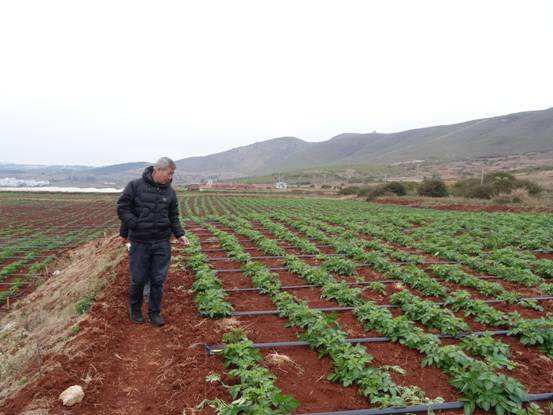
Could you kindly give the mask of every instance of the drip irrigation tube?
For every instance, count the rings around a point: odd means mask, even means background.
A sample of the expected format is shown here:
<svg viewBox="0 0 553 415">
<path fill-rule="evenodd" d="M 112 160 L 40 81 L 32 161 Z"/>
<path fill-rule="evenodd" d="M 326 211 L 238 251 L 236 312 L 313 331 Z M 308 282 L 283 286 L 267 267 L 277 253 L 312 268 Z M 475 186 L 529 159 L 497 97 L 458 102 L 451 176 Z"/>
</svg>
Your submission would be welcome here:
<svg viewBox="0 0 553 415">
<path fill-rule="evenodd" d="M 251 311 L 235 311 L 231 313 L 231 316 L 251 316 L 270 315 L 274 315 L 279 314 L 279 310 L 253 310 Z M 326 312 L 341 311 L 351 311 L 354 307 L 318 307 L 314 308 L 311 308 L 311 310 L 318 311 Z M 379 307 L 386 308 L 394 308 L 398 306 L 393 305 L 383 305 Z"/>
<path fill-rule="evenodd" d="M 465 403 L 458 401 L 435 404 L 422 404 L 403 407 L 376 408 L 340 411 L 309 413 L 303 413 L 297 415 L 386 415 L 408 413 L 425 412 L 441 410 L 452 410 L 464 408 Z M 548 393 L 534 394 L 528 394 L 524 402 L 531 402 L 553 400 L 553 392 Z"/>
<path fill-rule="evenodd" d="M 204 253 L 222 252 L 226 252 L 224 249 L 220 248 L 210 248 L 212 249 L 207 249 L 201 251 Z M 287 249 L 285 248 L 297 249 L 295 246 L 289 245 L 282 245 L 281 247 Z M 331 245 L 324 244 L 322 245 L 317 245 L 318 248 L 324 248 L 331 247 Z M 245 247 L 244 250 L 259 250 L 259 248 L 253 247 Z"/>
<path fill-rule="evenodd" d="M 198 241 L 201 243 L 219 243 L 219 239 L 218 238 L 214 236 L 214 237 Z M 244 238 L 242 239 L 237 239 L 238 242 L 247 242 L 251 243 L 252 241 L 249 239 Z"/>
<path fill-rule="evenodd" d="M 232 269 L 215 269 L 214 272 L 226 273 L 230 273 L 243 272 L 242 268 L 234 268 Z M 424 265 L 427 264 L 437 265 L 444 264 L 457 264 L 457 262 L 452 262 L 449 261 L 445 262 L 423 262 L 418 264 Z M 268 267 L 268 270 L 272 271 L 276 271 L 287 270 L 289 267 Z M 365 264 L 355 264 L 356 268 L 367 267 L 372 267 L 374 264 L 363 263 Z M 392 265 L 405 265 L 408 263 L 400 262 L 393 262 Z"/>
<path fill-rule="evenodd" d="M 248 316 L 271 315 L 275 315 L 279 314 L 279 311 L 275 309 L 276 310 L 259 310 L 239 311 L 235 311 L 230 314 L 233 316 Z M 310 309 L 312 310 L 325 312 L 344 311 L 350 311 L 354 309 L 354 307 L 315 307 Z M 518 300 L 520 301 L 529 300 L 546 301 L 553 300 L 553 296 L 539 296 L 535 297 L 523 297 Z M 501 303 L 506 302 L 503 300 L 485 300 L 484 303 L 490 304 Z M 384 305 L 379 305 L 379 307 L 384 308 L 398 308 L 398 305 L 390 304 Z M 444 305 L 444 302 L 436 302 L 433 304 L 440 305 Z"/>
<path fill-rule="evenodd" d="M 324 255 L 326 257 L 343 257 L 343 254 L 326 254 L 299 254 L 294 256 L 301 258 L 315 258 L 320 255 Z M 422 265 L 445 264 L 459 264 L 455 261 L 424 261 L 417 263 Z M 260 256 L 253 256 L 249 259 L 278 259 L 285 258 L 281 255 L 264 255 Z M 212 261 L 228 261 L 232 260 L 231 258 L 224 256 L 226 257 L 208 257 L 207 260 Z M 392 263 L 397 265 L 402 264 L 409 264 L 406 262 L 399 261 Z M 363 265 L 369 265 L 367 264 L 360 264 Z M 202 252 L 208 252 L 207 250 Z"/>
<path fill-rule="evenodd" d="M 308 341 L 281 341 L 279 342 L 253 343 L 251 347 L 258 349 L 271 349 L 281 347 L 300 347 L 309 346 Z M 495 331 L 479 331 L 463 333 L 456 336 L 445 334 L 437 334 L 436 336 L 440 338 L 460 338 L 472 335 L 481 336 L 487 333 L 493 336 L 507 335 L 508 330 L 497 330 Z M 346 342 L 353 344 L 374 343 L 382 343 L 391 341 L 390 337 L 382 336 L 376 337 L 356 338 L 346 339 Z M 206 343 L 205 347 L 209 355 L 213 355 L 221 351 L 226 346 L 223 344 L 207 345 Z"/>
<path fill-rule="evenodd" d="M 198 236 L 208 236 L 213 234 L 207 230 L 205 228 L 203 229 L 186 229 L 193 232 Z M 217 230 L 225 232 L 234 232 L 234 229 L 227 227 L 218 227 Z M 259 227 L 257 228 L 252 228 L 253 230 L 260 231 L 266 230 L 265 228 Z"/>
<path fill-rule="evenodd" d="M 262 256 L 253 256 L 249 258 L 253 260 L 264 259 L 280 259 L 284 258 L 283 256 L 279 255 L 266 255 Z M 232 261 L 233 259 L 226 256 L 224 257 L 208 257 L 207 260 L 212 261 Z M 301 258 L 314 258 L 320 255 L 318 254 L 299 254 L 294 256 Z M 343 256 L 344 255 L 338 254 L 323 254 L 327 257 Z"/>
<path fill-rule="evenodd" d="M 369 285 L 375 282 L 386 284 L 391 284 L 399 282 L 399 280 L 372 280 L 374 281 L 350 282 L 345 283 L 349 286 L 359 286 Z M 302 289 L 307 288 L 312 288 L 321 287 L 320 285 L 312 284 L 306 284 L 302 285 L 287 285 L 279 287 L 284 290 Z M 226 289 L 225 288 L 225 292 L 243 292 L 258 291 L 261 289 L 252 287 L 243 288 L 239 287 L 232 288 Z M 484 279 L 500 279 L 500 277 L 494 276 L 480 276 L 477 278 Z"/>
<path fill-rule="evenodd" d="M 222 252 L 225 252 L 225 250 L 221 248 L 211 248 L 213 249 L 208 249 L 202 250 L 202 253 Z M 258 250 L 258 248 L 250 247 L 246 247 L 248 248 L 241 248 L 244 250 Z"/>
</svg>

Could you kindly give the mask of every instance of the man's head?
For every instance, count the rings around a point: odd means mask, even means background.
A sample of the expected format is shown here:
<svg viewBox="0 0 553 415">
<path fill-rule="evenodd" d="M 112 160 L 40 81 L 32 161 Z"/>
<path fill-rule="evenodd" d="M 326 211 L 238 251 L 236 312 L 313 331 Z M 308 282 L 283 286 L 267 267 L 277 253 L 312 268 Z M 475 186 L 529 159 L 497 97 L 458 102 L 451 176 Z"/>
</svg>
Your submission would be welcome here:
<svg viewBox="0 0 553 415">
<path fill-rule="evenodd" d="M 162 157 L 155 163 L 152 177 L 153 177 L 154 181 L 160 184 L 167 184 L 171 182 L 176 166 L 174 162 L 170 158 L 166 157 Z"/>
</svg>

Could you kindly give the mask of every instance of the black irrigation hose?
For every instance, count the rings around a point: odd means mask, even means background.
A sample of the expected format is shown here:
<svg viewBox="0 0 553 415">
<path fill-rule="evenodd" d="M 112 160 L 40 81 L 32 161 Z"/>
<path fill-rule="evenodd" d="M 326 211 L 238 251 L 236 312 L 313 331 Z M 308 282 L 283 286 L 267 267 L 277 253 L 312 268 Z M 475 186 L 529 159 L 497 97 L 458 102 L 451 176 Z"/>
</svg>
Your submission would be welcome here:
<svg viewBox="0 0 553 415">
<path fill-rule="evenodd" d="M 186 230 L 194 232 L 196 236 L 211 236 L 212 234 L 213 233 L 207 232 L 206 233 L 206 229 L 193 229 L 187 228 Z M 220 227 L 222 228 L 217 228 L 218 230 L 227 232 L 231 232 L 235 231 L 231 228 L 225 227 Z M 252 228 L 253 230 L 260 231 L 266 230 L 266 228 L 258 227 L 260 228 Z"/>
<path fill-rule="evenodd" d="M 263 256 L 253 256 L 248 259 L 252 259 L 250 260 L 257 259 L 255 260 L 262 259 L 281 259 L 285 257 L 278 255 L 265 255 Z M 210 261 L 233 261 L 233 259 L 229 257 L 225 256 L 226 257 L 208 257 L 207 260 Z M 302 258 L 314 258 L 320 255 L 318 254 L 299 254 L 295 257 Z M 344 255 L 338 254 L 323 254 L 327 257 L 343 256 Z"/>
<path fill-rule="evenodd" d="M 274 315 L 279 314 L 279 311 L 275 309 L 276 310 L 261 310 L 239 311 L 235 311 L 230 314 L 233 316 L 249 316 L 270 315 Z M 354 309 L 354 307 L 315 307 L 310 309 L 312 310 L 325 312 L 344 311 L 350 311 Z M 546 301 L 553 300 L 553 296 L 538 296 L 534 297 L 523 297 L 518 300 L 520 301 L 529 300 Z M 501 303 L 505 302 L 505 300 L 483 300 L 484 303 L 490 304 Z M 398 308 L 398 305 L 390 304 L 384 305 L 379 305 L 379 307 L 384 308 Z M 433 304 L 440 305 L 444 305 L 444 302 L 436 302 Z"/>
<path fill-rule="evenodd" d="M 210 248 L 212 249 L 207 249 L 201 251 L 204 253 L 222 252 L 226 252 L 226 250 L 221 248 Z M 282 245 L 281 248 L 285 248 L 298 249 L 294 246 L 290 245 Z M 244 250 L 259 250 L 259 248 L 253 247 L 245 247 Z M 319 245 L 317 246 L 318 248 L 325 247 L 323 248 L 331 247 L 331 245 Z"/>
<path fill-rule="evenodd" d="M 214 236 L 214 237 L 206 239 L 207 240 L 199 240 L 200 244 L 207 243 L 219 243 L 219 242 L 218 238 Z M 243 238 L 245 239 L 237 239 L 238 242 L 247 242 L 251 243 L 253 242 L 249 239 Z"/>
<path fill-rule="evenodd" d="M 230 273 L 243 272 L 242 268 L 234 268 L 232 269 L 215 269 L 214 272 L 226 273 Z M 458 262 L 446 261 L 439 262 L 423 262 L 418 264 L 422 265 L 431 264 L 431 265 L 452 264 L 458 264 Z M 287 270 L 289 267 L 268 267 L 268 270 L 272 271 L 276 271 Z M 365 263 L 363 264 L 355 264 L 356 268 L 365 267 L 372 267 L 374 264 Z M 406 263 L 402 262 L 393 262 L 392 265 L 406 265 Z"/>
<path fill-rule="evenodd" d="M 428 405 L 420 404 L 422 405 L 415 405 L 404 407 L 378 408 L 370 409 L 364 409 L 330 412 L 308 413 L 299 414 L 302 415 L 382 415 L 406 413 L 425 412 L 439 410 L 446 410 L 461 409 L 465 406 L 463 402 L 455 401 L 457 402 L 450 402 Z"/>
<path fill-rule="evenodd" d="M 465 403 L 459 401 L 434 404 L 422 404 L 403 407 L 377 408 L 352 410 L 341 411 L 309 413 L 303 413 L 297 415 L 384 415 L 408 413 L 425 412 L 440 410 L 451 410 L 464 408 Z M 534 394 L 528 394 L 524 402 L 531 402 L 553 400 L 553 392 L 548 393 Z"/>
<path fill-rule="evenodd" d="M 251 344 L 253 348 L 262 349 L 270 349 L 280 347 L 298 347 L 309 346 L 308 341 L 282 341 L 278 342 L 256 343 Z M 493 336 L 507 335 L 508 330 L 496 330 L 494 331 L 478 331 L 463 333 L 456 336 L 445 334 L 437 334 L 436 336 L 440 338 L 452 338 L 452 339 L 465 337 L 471 335 L 481 336 L 487 333 Z M 355 338 L 344 340 L 347 342 L 352 344 L 375 343 L 391 342 L 391 338 L 384 336 L 379 336 L 377 337 Z M 221 351 L 225 346 L 225 344 L 206 345 L 204 345 L 209 355 L 213 355 Z"/>
<path fill-rule="evenodd" d="M 212 234 L 207 235 L 209 234 L 202 235 L 194 234 L 196 236 L 203 236 L 208 237 L 207 239 L 203 240 L 200 239 L 199 243 L 209 243 L 218 242 L 218 240 L 216 236 Z M 242 238 L 238 239 L 237 237 L 237 241 L 242 242 L 246 242 L 253 243 L 252 239 L 246 238 Z M 316 243 L 318 240 L 315 238 L 306 238 L 308 241 Z M 233 236 L 235 235 L 230 235 Z"/>
<path fill-rule="evenodd" d="M 274 315 L 279 314 L 279 310 L 254 310 L 252 311 L 235 311 L 231 313 L 231 316 L 251 316 L 270 315 Z M 311 310 L 318 311 L 326 312 L 341 311 L 349 311 L 353 310 L 353 307 L 317 307 L 315 308 L 311 308 Z M 383 305 L 379 307 L 386 308 L 396 308 L 396 305 Z"/>
<path fill-rule="evenodd" d="M 234 273 L 243 272 L 243 270 L 241 269 L 216 269 L 212 271 L 214 271 L 218 273 Z M 271 271 L 275 271 L 286 270 L 289 268 L 287 267 L 268 267 L 267 269 Z"/>
<path fill-rule="evenodd" d="M 372 280 L 374 281 L 351 282 L 346 283 L 348 286 L 369 285 L 375 282 L 385 284 L 391 284 L 401 282 L 400 280 Z M 280 288 L 285 290 L 288 289 L 297 289 L 312 288 L 321 287 L 320 285 L 312 284 L 305 284 L 303 285 L 289 285 L 281 286 Z M 238 292 L 259 291 L 259 288 L 250 287 L 244 288 L 237 287 L 233 288 L 225 289 L 225 292 Z M 499 279 L 502 277 L 492 276 L 480 276 L 477 278 L 484 279 Z"/>
</svg>

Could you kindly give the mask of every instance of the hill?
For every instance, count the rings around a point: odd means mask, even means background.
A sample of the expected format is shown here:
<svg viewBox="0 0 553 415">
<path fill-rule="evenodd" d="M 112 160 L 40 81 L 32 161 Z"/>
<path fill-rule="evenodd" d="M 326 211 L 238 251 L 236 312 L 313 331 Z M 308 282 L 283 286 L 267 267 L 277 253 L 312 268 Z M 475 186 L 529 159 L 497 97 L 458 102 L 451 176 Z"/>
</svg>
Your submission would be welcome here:
<svg viewBox="0 0 553 415">
<path fill-rule="evenodd" d="M 468 121 L 463 123 L 415 129 L 396 133 L 342 134 L 322 142 L 315 143 L 289 137 L 272 139 L 208 156 L 182 159 L 176 163 L 183 172 L 203 173 L 225 177 L 253 176 L 292 170 L 323 166 L 362 164 L 370 163 L 381 164 L 404 162 L 412 160 L 443 161 L 503 156 L 533 152 L 553 151 L 553 107 L 548 110 L 525 112 L 483 119 Z"/>
<path fill-rule="evenodd" d="M 221 180 L 260 176 L 301 170 L 323 168 L 330 169 L 340 166 L 356 166 L 385 167 L 392 164 L 423 160 L 427 163 L 447 163 L 453 161 L 505 157 L 535 153 L 553 152 L 553 107 L 546 110 L 523 112 L 447 125 L 434 126 L 393 133 L 344 133 L 322 142 L 308 142 L 295 137 L 280 137 L 205 156 L 184 158 L 176 161 L 178 169 L 175 175 L 175 182 L 179 184 L 197 182 L 211 177 Z M 141 172 L 147 162 L 132 162 L 95 168 L 83 166 L 42 166 L 0 165 L 0 176 L 32 179 L 49 180 L 53 185 L 106 186 L 123 185 Z"/>
</svg>

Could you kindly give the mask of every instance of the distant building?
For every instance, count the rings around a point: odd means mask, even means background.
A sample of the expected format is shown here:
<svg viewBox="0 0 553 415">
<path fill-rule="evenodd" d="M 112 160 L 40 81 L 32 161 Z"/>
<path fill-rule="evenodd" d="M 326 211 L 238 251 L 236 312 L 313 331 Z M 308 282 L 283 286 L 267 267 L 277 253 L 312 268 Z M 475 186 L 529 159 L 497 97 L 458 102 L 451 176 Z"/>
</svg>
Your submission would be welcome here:
<svg viewBox="0 0 553 415">
<path fill-rule="evenodd" d="M 287 189 L 288 186 L 286 182 L 282 181 L 277 181 L 275 187 L 277 189 Z"/>
<path fill-rule="evenodd" d="M 8 178 L 0 178 L 0 187 L 38 187 L 47 186 L 51 183 L 47 180 L 43 181 L 39 180 L 25 179 L 19 179 L 7 177 Z"/>
</svg>

